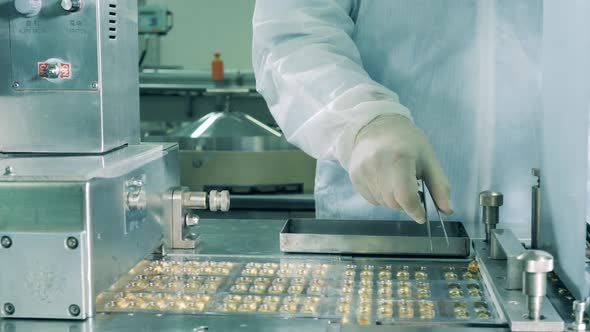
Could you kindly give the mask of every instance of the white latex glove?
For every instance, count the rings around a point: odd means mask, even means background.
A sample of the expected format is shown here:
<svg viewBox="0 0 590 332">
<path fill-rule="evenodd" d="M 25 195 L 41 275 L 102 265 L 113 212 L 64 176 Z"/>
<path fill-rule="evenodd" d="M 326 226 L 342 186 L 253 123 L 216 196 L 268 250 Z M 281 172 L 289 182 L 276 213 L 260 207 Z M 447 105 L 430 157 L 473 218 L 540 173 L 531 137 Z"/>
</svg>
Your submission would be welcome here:
<svg viewBox="0 0 590 332">
<path fill-rule="evenodd" d="M 423 132 L 418 128 L 406 117 L 399 115 L 380 116 L 361 129 L 357 134 L 348 165 L 348 171 L 355 189 L 370 203 L 404 211 L 418 223 L 424 223 L 426 219 L 425 212 L 418 195 L 418 188 L 417 179 L 423 179 L 431 193 L 439 209 L 446 214 L 451 214 L 453 210 L 449 195 L 450 191 L 449 182 Z"/>
</svg>

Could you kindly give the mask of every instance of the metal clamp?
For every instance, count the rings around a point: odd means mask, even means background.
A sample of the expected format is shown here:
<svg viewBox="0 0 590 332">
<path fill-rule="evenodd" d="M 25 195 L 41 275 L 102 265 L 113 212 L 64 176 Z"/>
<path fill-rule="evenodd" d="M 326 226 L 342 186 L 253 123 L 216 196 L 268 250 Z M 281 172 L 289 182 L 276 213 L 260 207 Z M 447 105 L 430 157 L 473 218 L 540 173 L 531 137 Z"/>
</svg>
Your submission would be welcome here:
<svg viewBox="0 0 590 332">
<path fill-rule="evenodd" d="M 200 209 L 208 209 L 211 211 L 220 211 L 225 212 L 229 210 L 230 204 L 229 191 L 192 192 L 186 187 L 170 188 L 168 200 L 169 202 L 168 206 L 169 210 L 167 214 L 170 219 L 166 222 L 164 246 L 174 249 L 194 249 L 200 241 L 200 237 L 197 233 L 190 231 L 190 228 L 198 225 L 200 221 L 199 216 L 191 210 Z"/>
</svg>

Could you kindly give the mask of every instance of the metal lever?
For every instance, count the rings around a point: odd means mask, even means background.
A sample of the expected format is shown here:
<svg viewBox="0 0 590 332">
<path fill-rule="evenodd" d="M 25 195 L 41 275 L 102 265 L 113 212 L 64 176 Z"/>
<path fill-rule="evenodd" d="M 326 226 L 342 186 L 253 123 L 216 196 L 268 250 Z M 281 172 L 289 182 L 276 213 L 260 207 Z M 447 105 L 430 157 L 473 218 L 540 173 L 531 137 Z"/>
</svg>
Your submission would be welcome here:
<svg viewBox="0 0 590 332">
<path fill-rule="evenodd" d="M 423 180 L 419 183 L 419 189 L 418 193 L 424 208 L 425 212 L 426 221 L 425 223 L 427 227 L 428 236 L 430 244 L 430 250 L 432 254 L 434 252 L 433 247 L 432 237 L 430 224 L 428 216 L 426 199 L 425 190 L 426 192 L 426 187 Z"/>
</svg>

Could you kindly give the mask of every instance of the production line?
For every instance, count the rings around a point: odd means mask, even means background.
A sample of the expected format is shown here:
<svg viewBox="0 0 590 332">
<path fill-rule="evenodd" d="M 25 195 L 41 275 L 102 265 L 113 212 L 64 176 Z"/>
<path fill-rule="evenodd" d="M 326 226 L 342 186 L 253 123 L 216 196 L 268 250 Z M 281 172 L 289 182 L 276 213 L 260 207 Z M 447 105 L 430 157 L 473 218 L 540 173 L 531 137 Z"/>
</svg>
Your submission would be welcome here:
<svg viewBox="0 0 590 332">
<path fill-rule="evenodd" d="M 422 202 L 432 218 L 423 224 L 406 221 L 288 219 L 276 220 L 201 219 L 199 213 L 207 209 L 213 217 L 231 209 L 233 199 L 227 190 L 192 191 L 179 180 L 182 166 L 178 143 L 170 142 L 140 142 L 138 60 L 137 7 L 134 1 L 101 0 L 69 1 L 0 0 L 0 71 L 8 74 L 0 76 L 0 292 L 0 332 L 43 331 L 292 331 L 550 331 L 586 331 L 588 283 L 585 243 L 573 235 L 586 230 L 585 220 L 565 220 L 552 208 L 574 190 L 546 183 L 553 190 L 545 195 L 540 169 L 532 169 L 531 201 L 523 203 L 522 209 L 531 209 L 531 219 L 516 227 L 503 221 L 500 211 L 505 199 L 500 192 L 484 191 L 472 199 L 481 205 L 481 220 L 459 221 L 439 214 L 438 208 L 425 187 L 421 193 Z M 198 128 L 184 128 L 188 154 L 201 152 L 192 145 L 221 144 L 217 139 L 191 136 Z M 550 180 L 555 168 L 571 161 L 552 157 L 547 165 Z M 218 119 L 239 116 L 226 110 L 210 115 Z M 567 234 L 555 234 L 552 230 L 567 226 L 572 240 L 566 245 Z M 236 204 L 248 202 L 247 196 L 236 195 Z M 273 198 L 261 197 L 269 204 L 278 203 Z M 579 201 L 568 206 L 579 209 Z M 298 197 L 291 204 L 301 204 Z"/>
</svg>

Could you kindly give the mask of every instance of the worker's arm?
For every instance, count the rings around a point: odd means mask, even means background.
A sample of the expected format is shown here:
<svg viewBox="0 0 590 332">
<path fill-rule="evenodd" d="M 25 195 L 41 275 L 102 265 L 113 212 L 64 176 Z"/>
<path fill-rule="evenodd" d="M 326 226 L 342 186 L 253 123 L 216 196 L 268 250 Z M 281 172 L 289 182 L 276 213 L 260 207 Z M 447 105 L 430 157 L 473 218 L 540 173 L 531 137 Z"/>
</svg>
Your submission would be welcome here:
<svg viewBox="0 0 590 332">
<path fill-rule="evenodd" d="M 393 156 L 379 147 L 383 144 L 388 145 L 392 140 L 386 138 L 375 144 L 370 151 L 355 152 L 355 146 L 367 148 L 367 144 L 358 144 L 357 135 L 362 128 L 365 132 L 362 136 L 373 140 L 375 136 L 367 125 L 377 118 L 385 117 L 399 124 L 402 133 L 414 135 L 419 130 L 412 125 L 410 111 L 399 103 L 397 94 L 372 80 L 363 68 L 359 52 L 351 37 L 355 24 L 350 16 L 353 0 L 257 0 L 253 21 L 253 59 L 258 91 L 264 96 L 273 115 L 289 141 L 317 159 L 338 160 L 350 174 L 356 189 L 370 202 L 404 210 L 417 220 L 423 221 L 424 213 L 417 196 L 416 172 L 415 167 L 399 169 L 399 165 L 411 164 L 413 160 L 405 160 L 395 165 L 387 165 L 388 160 L 407 153 L 403 149 L 411 147 L 411 157 L 417 154 L 412 143 L 408 145 L 403 138 L 393 137 L 400 144 L 395 147 Z M 395 186 L 391 176 L 404 179 Z M 404 130 L 407 125 L 416 130 Z M 377 160 L 384 165 L 371 164 Z M 377 127 L 382 130 L 382 120 Z"/>
</svg>

